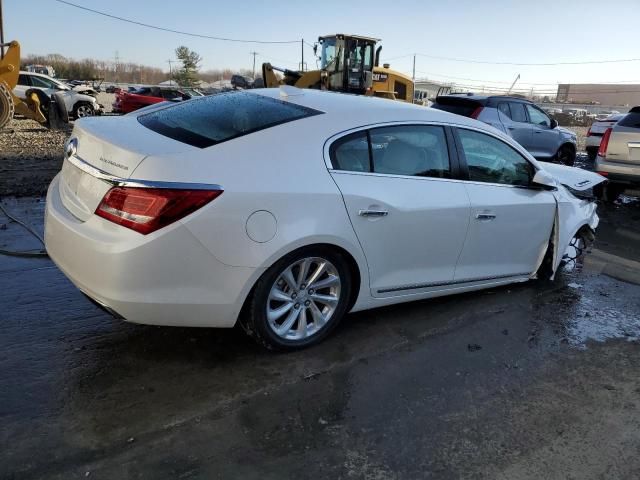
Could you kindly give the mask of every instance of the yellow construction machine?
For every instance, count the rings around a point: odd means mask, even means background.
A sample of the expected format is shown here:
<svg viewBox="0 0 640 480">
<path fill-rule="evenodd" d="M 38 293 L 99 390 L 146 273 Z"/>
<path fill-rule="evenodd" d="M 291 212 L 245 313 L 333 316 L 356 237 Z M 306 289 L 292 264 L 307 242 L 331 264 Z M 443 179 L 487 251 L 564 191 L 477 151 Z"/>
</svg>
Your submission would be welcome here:
<svg viewBox="0 0 640 480">
<path fill-rule="evenodd" d="M 27 90 L 25 99 L 18 98 L 13 92 L 18 82 L 20 66 L 20 46 L 16 40 L 6 44 L 0 44 L 0 49 L 8 48 L 0 58 L 0 129 L 4 128 L 12 120 L 14 112 L 53 128 L 58 128 L 60 124 L 68 122 L 68 115 L 63 101 L 56 102 L 56 98 L 48 98 L 42 91 L 35 89 Z"/>
<path fill-rule="evenodd" d="M 320 70 L 298 71 L 279 68 L 267 63 L 262 64 L 263 79 L 265 87 L 277 87 L 281 85 L 288 85 L 300 88 L 311 88 L 357 94 L 376 96 L 413 103 L 414 84 L 411 78 L 399 72 L 390 69 L 388 64 L 379 65 L 381 46 L 376 47 L 379 39 L 361 36 L 344 34 L 337 34 L 319 37 L 318 43 L 314 47 L 315 54 L 319 43 L 321 47 Z"/>
</svg>

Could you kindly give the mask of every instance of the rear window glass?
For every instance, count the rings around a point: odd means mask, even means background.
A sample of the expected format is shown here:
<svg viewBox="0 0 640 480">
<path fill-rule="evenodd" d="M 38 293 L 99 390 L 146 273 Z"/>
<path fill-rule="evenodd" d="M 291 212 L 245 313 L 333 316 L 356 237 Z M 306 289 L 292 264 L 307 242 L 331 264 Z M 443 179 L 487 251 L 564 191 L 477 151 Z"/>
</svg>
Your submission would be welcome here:
<svg viewBox="0 0 640 480">
<path fill-rule="evenodd" d="M 433 108 L 468 117 L 482 104 L 464 99 L 436 99 L 436 102 L 431 106 Z"/>
<path fill-rule="evenodd" d="M 281 124 L 322 113 L 316 110 L 256 94 L 244 92 L 230 92 L 211 96 L 198 98 L 139 116 L 138 121 L 146 127 L 162 135 L 199 148 L 204 148 L 245 135 Z"/>
<path fill-rule="evenodd" d="M 636 113 L 630 113 L 625 116 L 618 123 L 618 125 L 623 127 L 640 128 L 640 112 Z"/>
</svg>

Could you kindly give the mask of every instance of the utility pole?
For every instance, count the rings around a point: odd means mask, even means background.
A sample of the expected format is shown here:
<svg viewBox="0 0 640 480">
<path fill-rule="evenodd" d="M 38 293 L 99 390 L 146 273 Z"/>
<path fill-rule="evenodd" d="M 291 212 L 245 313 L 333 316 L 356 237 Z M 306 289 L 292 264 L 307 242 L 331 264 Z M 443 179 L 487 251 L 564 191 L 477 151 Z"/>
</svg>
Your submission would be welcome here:
<svg viewBox="0 0 640 480">
<path fill-rule="evenodd" d="M 416 55 L 414 52 L 413 59 L 413 68 L 412 79 L 415 83 L 415 69 Z"/>
<path fill-rule="evenodd" d="M 249 54 L 253 56 L 253 73 L 252 75 L 255 80 L 255 67 L 256 57 L 259 53 L 254 51 Z"/>
<path fill-rule="evenodd" d="M 305 69 L 304 56 L 304 39 L 301 39 L 301 70 L 303 73 Z"/>
<path fill-rule="evenodd" d="M 115 54 L 114 61 L 115 65 L 114 68 L 115 72 L 116 84 L 120 83 L 119 82 L 119 62 L 120 60 L 119 53 L 116 49 Z"/>
<path fill-rule="evenodd" d="M 169 65 L 170 75 L 170 81 L 174 80 L 173 79 L 172 70 L 172 63 L 176 63 L 178 61 L 176 61 L 169 59 L 167 61 Z"/>
<path fill-rule="evenodd" d="M 4 26 L 3 22 L 2 5 L 2 0 L 0 0 L 0 59 L 4 59 Z"/>
</svg>

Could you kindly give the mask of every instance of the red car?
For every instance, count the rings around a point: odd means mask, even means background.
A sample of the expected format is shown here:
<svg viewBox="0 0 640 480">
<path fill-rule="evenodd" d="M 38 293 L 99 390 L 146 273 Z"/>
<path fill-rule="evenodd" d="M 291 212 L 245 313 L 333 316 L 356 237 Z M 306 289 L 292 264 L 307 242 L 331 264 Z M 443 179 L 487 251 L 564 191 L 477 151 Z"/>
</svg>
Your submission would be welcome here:
<svg viewBox="0 0 640 480">
<path fill-rule="evenodd" d="M 190 99 L 192 95 L 174 88 L 148 87 L 143 87 L 129 92 L 122 90 L 115 91 L 116 98 L 113 104 L 113 112 L 126 114 L 146 106 L 166 101 L 178 101 Z"/>
</svg>

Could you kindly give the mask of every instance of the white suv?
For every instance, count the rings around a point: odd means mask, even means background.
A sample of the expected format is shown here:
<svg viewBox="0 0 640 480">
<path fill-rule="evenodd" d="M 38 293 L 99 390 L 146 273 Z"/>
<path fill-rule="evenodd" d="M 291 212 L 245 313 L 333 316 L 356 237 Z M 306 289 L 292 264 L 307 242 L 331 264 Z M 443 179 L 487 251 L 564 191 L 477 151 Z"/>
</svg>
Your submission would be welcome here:
<svg viewBox="0 0 640 480">
<path fill-rule="evenodd" d="M 78 118 L 100 114 L 103 107 L 97 101 L 95 97 L 77 92 L 64 83 L 50 77 L 46 75 L 24 71 L 20 71 L 18 83 L 13 91 L 16 96 L 22 99 L 26 98 L 26 90 L 35 89 L 43 92 L 49 99 L 53 93 L 60 92 L 64 92 L 64 99 L 67 111 L 72 118 Z"/>
</svg>

